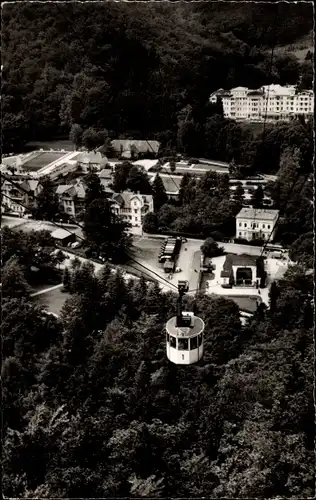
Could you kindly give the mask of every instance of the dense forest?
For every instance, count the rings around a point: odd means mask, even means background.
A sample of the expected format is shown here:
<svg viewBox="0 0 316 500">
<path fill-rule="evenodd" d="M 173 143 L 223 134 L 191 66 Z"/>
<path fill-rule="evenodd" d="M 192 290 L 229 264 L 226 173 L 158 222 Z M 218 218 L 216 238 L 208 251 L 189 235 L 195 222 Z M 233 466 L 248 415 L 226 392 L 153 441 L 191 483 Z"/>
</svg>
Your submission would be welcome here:
<svg viewBox="0 0 316 500">
<path fill-rule="evenodd" d="M 207 104 L 210 93 L 217 89 L 243 85 L 253 88 L 269 83 L 298 84 L 311 88 L 313 76 L 312 59 L 301 62 L 293 55 L 274 53 L 273 64 L 270 69 L 271 51 L 276 46 L 292 43 L 311 32 L 313 20 L 312 4 L 279 2 L 275 4 L 239 3 L 177 3 L 151 2 L 127 3 L 107 2 L 103 4 L 67 3 L 30 4 L 26 3 L 7 3 L 2 10 L 2 116 L 3 152 L 17 151 L 29 139 L 50 139 L 57 135 L 68 135 L 74 123 L 84 130 L 92 127 L 98 131 L 107 131 L 111 138 L 121 135 L 160 139 L 164 146 L 176 145 L 185 152 L 187 136 L 200 138 L 207 122 L 219 110 Z M 209 134 L 206 143 L 212 142 Z"/>
<path fill-rule="evenodd" d="M 30 298 L 25 279 L 30 261 L 31 238 L 26 246 L 22 237 L 7 229 L 4 234 L 6 289 L 2 307 L 3 363 L 2 368 L 3 402 L 3 490 L 6 497 L 34 498 L 113 497 L 171 497 L 264 498 L 271 497 L 308 498 L 314 495 L 313 319 L 311 300 L 313 295 L 313 276 L 306 276 L 304 266 L 292 266 L 281 280 L 270 289 L 270 310 L 262 306 L 243 328 L 240 322 L 238 306 L 233 302 L 222 297 L 196 296 L 195 303 L 198 313 L 205 321 L 205 356 L 197 365 L 184 367 L 173 365 L 166 359 L 164 324 L 176 312 L 176 296 L 171 292 L 163 295 L 158 285 L 144 281 L 125 281 L 119 271 L 113 272 L 106 264 L 96 277 L 92 266 L 78 263 L 70 270 L 68 288 L 72 295 L 66 302 L 60 319 L 48 316 Z M 192 308 L 192 297 L 185 297 L 187 307 Z M 42 235 L 41 246 L 51 245 Z M 12 262 L 14 248 L 16 261 Z"/>
<path fill-rule="evenodd" d="M 212 90 L 240 85 L 256 87 L 273 82 L 312 86 L 312 60 L 299 61 L 293 56 L 276 54 L 270 75 L 271 50 L 277 45 L 294 43 L 313 29 L 312 3 L 149 3 L 12 3 L 2 8 L 2 128 L 3 152 L 17 151 L 30 139 L 44 139 L 90 129 L 103 138 L 120 136 L 161 140 L 165 155 L 179 151 L 187 155 L 204 155 L 228 161 L 236 172 L 272 171 L 279 177 L 265 187 L 280 212 L 279 238 L 290 246 L 291 265 L 282 279 L 271 285 L 269 308 L 261 304 L 254 315 L 242 326 L 238 306 L 227 298 L 200 294 L 183 298 L 188 311 L 195 309 L 205 322 L 205 357 L 194 366 L 176 366 L 167 361 L 165 349 L 165 322 L 176 313 L 177 297 L 171 292 L 163 294 L 157 283 L 124 279 L 122 273 L 106 263 L 97 275 L 92 264 L 74 260 L 70 269 L 62 274 L 64 291 L 70 293 L 59 318 L 48 315 L 31 295 L 35 285 L 60 282 L 63 254 L 52 252 L 54 244 L 48 232 L 26 234 L 6 228 L 1 229 L 2 257 L 2 365 L 3 491 L 6 498 L 193 497 L 230 498 L 309 498 L 315 496 L 315 436 L 313 314 L 313 275 L 306 271 L 314 265 L 312 185 L 305 175 L 311 172 L 313 148 L 312 124 L 302 121 L 277 125 L 256 139 L 234 122 L 222 119 L 220 103 L 211 107 L 207 102 Z M 227 177 L 210 173 L 200 181 L 184 175 L 177 204 L 168 200 L 159 175 L 151 187 L 147 176 L 126 164 L 115 172 L 114 184 L 118 190 L 141 184 L 154 194 L 156 211 L 145 219 L 148 225 L 182 231 L 202 231 L 214 237 L 233 234 L 235 215 L 243 203 L 241 191 L 231 201 Z M 83 222 L 86 239 L 107 256 L 122 255 L 129 243 L 125 224 L 110 215 L 109 204 L 94 174 L 89 175 Z M 36 209 L 49 220 L 60 211 L 52 185 L 47 180 Z M 297 175 L 295 189 L 288 192 Z"/>
</svg>

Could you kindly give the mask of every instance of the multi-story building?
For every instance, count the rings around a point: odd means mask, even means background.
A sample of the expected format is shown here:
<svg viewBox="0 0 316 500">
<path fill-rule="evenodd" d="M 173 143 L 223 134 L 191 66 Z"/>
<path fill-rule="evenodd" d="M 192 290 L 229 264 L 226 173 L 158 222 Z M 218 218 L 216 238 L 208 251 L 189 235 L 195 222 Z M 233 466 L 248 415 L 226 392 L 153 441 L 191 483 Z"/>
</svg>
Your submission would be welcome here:
<svg viewBox="0 0 316 500">
<path fill-rule="evenodd" d="M 152 195 L 143 195 L 139 193 L 136 194 L 129 191 L 125 191 L 121 193 L 115 193 L 112 198 L 113 204 L 112 208 L 115 213 L 120 216 L 126 221 L 131 223 L 132 226 L 137 227 L 141 227 L 143 222 L 144 217 L 147 213 L 155 211 L 154 210 L 153 198 Z"/>
<path fill-rule="evenodd" d="M 242 208 L 236 217 L 236 237 L 248 240 L 249 241 L 258 239 L 259 240 L 268 240 L 273 241 L 276 231 L 276 224 L 278 217 L 279 211 L 272 209 L 264 209 Z"/>
<path fill-rule="evenodd" d="M 109 186 L 112 184 L 114 176 L 111 168 L 105 168 L 98 172 L 97 174 L 103 187 L 106 192 L 114 192 Z"/>
<path fill-rule="evenodd" d="M 309 117 L 313 115 L 314 109 L 314 94 L 312 90 L 298 91 L 296 86 L 283 86 L 273 84 L 263 86 L 255 90 L 248 89 L 247 87 L 237 87 L 227 91 L 220 89 L 210 95 L 210 102 L 215 103 L 219 97 L 222 100 L 224 116 L 239 121 L 254 121 L 259 122 L 264 120 L 266 115 L 267 121 L 287 121 L 297 116 L 302 115 Z"/>
<path fill-rule="evenodd" d="M 79 181 L 74 184 L 70 184 L 60 185 L 57 188 L 56 193 L 58 197 L 60 205 L 65 213 L 71 217 L 76 217 L 79 213 L 83 211 L 85 207 L 84 202 L 86 189 L 84 183 Z"/>
<path fill-rule="evenodd" d="M 28 179 L 30 180 L 14 180 L 14 184 L 6 180 L 3 181 L 1 187 L 1 204 L 3 212 L 10 212 L 22 217 L 27 212 L 27 208 L 32 207 L 36 201 L 36 197 L 37 197 L 42 188 L 38 180 Z"/>
</svg>

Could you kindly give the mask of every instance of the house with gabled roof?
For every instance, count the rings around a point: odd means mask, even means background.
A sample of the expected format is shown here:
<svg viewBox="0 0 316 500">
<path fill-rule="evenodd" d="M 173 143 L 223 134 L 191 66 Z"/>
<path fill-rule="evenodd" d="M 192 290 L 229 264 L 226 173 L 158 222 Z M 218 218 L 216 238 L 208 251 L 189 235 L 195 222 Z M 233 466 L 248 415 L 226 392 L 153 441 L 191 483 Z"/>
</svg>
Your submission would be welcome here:
<svg viewBox="0 0 316 500">
<path fill-rule="evenodd" d="M 147 213 L 155 211 L 154 210 L 153 198 L 152 195 L 145 195 L 138 193 L 134 193 L 130 191 L 125 191 L 121 193 L 114 193 L 111 199 L 113 203 L 112 205 L 112 209 L 114 213 L 122 217 L 125 221 L 129 222 L 132 226 L 137 227 L 141 227 L 143 222 L 144 217 Z"/>
<path fill-rule="evenodd" d="M 65 213 L 72 217 L 76 217 L 80 212 L 84 210 L 84 204 L 86 187 L 84 183 L 80 180 L 73 184 L 69 184 L 59 185 L 56 191 L 61 207 Z"/>
<path fill-rule="evenodd" d="M 114 150 L 117 155 L 123 158 L 130 159 L 137 159 L 141 153 L 144 154 L 146 153 L 157 154 L 159 150 L 160 144 L 158 141 L 152 140 L 129 140 L 119 139 L 117 140 L 112 140 L 112 146 Z"/>
<path fill-rule="evenodd" d="M 82 168 L 85 173 L 95 170 L 101 170 L 108 165 L 108 161 L 106 157 L 99 152 L 86 151 L 84 152 L 80 152 L 75 158 L 78 164 L 78 166 Z"/>
<path fill-rule="evenodd" d="M 1 190 L 2 198 L 1 203 L 3 212 L 12 212 L 22 217 L 27 211 L 27 207 L 31 207 L 35 205 L 36 199 L 42 188 L 42 187 L 38 180 L 30 179 L 26 179 L 22 180 L 14 180 L 14 184 L 7 180 L 2 181 Z"/>
<path fill-rule="evenodd" d="M 99 172 L 97 172 L 97 174 L 103 187 L 105 191 L 109 193 L 114 192 L 109 186 L 112 184 L 113 180 L 113 173 L 111 168 L 104 168 Z"/>
<path fill-rule="evenodd" d="M 220 276 L 222 288 L 230 288 L 234 286 L 245 287 L 258 287 L 262 278 L 261 268 L 258 262 L 258 257 L 251 255 L 243 254 L 239 255 L 231 254 L 227 254 Z"/>
</svg>

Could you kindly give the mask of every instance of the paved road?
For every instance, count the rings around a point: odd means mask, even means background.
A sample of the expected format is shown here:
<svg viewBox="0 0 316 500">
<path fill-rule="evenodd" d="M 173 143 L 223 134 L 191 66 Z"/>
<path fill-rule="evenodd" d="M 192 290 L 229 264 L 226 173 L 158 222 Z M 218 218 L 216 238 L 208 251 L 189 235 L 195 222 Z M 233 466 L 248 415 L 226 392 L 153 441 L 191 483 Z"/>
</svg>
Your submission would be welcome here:
<svg viewBox="0 0 316 500">
<path fill-rule="evenodd" d="M 49 230 L 55 230 L 57 226 L 49 222 L 23 218 L 20 219 L 15 217 L 3 216 L 2 220 L 2 224 L 11 227 L 21 227 L 22 230 L 41 229 L 45 226 Z M 246 253 L 252 255 L 260 255 L 262 247 L 256 247 L 249 245 L 243 245 L 231 243 L 224 243 L 218 242 L 220 246 L 223 246 L 226 252 L 238 254 Z M 145 233 L 137 235 L 141 230 L 140 228 L 134 228 L 133 231 L 135 241 L 142 239 L 164 239 L 168 237 L 165 235 L 152 235 Z M 80 237 L 82 237 L 82 230 L 77 226 L 60 223 L 62 224 L 55 223 L 62 227 L 67 227 L 71 232 L 75 232 Z M 193 243 L 198 249 L 203 244 L 204 240 L 203 239 L 187 238 L 188 242 Z"/>
<path fill-rule="evenodd" d="M 190 291 L 194 294 L 198 291 L 199 279 L 200 273 L 199 273 L 201 257 L 201 253 L 200 251 L 196 251 L 193 255 L 190 271 L 189 284 L 189 291 Z"/>
<path fill-rule="evenodd" d="M 33 297 L 47 293 L 51 291 L 59 288 L 63 286 L 62 282 L 61 284 L 56 285 L 43 290 L 41 290 L 30 295 L 32 297 Z"/>
<path fill-rule="evenodd" d="M 246 253 L 252 255 L 260 255 L 261 253 L 262 247 L 257 247 L 250 245 L 244 245 L 232 243 L 226 243 L 218 242 L 219 246 L 223 246 L 225 251 L 231 253 L 237 254 L 241 254 Z M 152 235 L 145 233 L 141 239 L 155 240 L 160 239 L 164 239 L 169 236 L 163 235 Z M 205 240 L 192 238 L 187 238 L 187 241 L 191 243 L 195 243 L 195 246 L 199 249 Z M 135 237 L 139 240 L 140 238 Z"/>
</svg>

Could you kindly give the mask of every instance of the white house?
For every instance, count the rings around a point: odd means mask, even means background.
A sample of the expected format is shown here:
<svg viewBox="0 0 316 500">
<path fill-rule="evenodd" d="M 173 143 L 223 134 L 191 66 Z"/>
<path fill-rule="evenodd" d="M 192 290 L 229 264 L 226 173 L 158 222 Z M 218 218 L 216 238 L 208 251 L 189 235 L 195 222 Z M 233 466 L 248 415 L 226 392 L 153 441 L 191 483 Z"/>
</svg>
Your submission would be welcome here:
<svg viewBox="0 0 316 500">
<path fill-rule="evenodd" d="M 143 222 L 144 216 L 148 213 L 154 211 L 153 199 L 152 195 L 143 195 L 139 193 L 136 194 L 129 191 L 125 191 L 121 193 L 114 193 L 112 197 L 113 204 L 112 208 L 114 212 L 124 218 L 124 220 L 130 222 L 132 226 L 137 227 L 141 227 Z"/>
<path fill-rule="evenodd" d="M 222 100 L 224 116 L 228 118 L 232 118 L 241 121 L 263 121 L 267 113 L 267 121 L 276 121 L 278 120 L 287 121 L 294 117 L 299 115 L 312 116 L 314 109 L 314 94 L 312 90 L 297 91 L 296 86 L 283 86 L 276 84 L 262 86 L 258 89 L 252 90 L 245 87 L 237 87 L 226 91 L 222 89 L 212 93 L 210 97 L 210 102 L 215 103 L 219 97 Z"/>
<path fill-rule="evenodd" d="M 81 152 L 74 158 L 77 162 L 78 166 L 80 166 L 85 173 L 87 173 L 95 169 L 95 170 L 99 171 L 103 169 L 108 165 L 108 161 L 106 157 L 99 152 L 93 152 Z"/>
<path fill-rule="evenodd" d="M 270 239 L 272 241 L 275 236 L 276 228 L 276 224 L 278 217 L 279 211 L 272 209 L 264 209 L 242 208 L 236 217 L 236 237 L 248 240 L 259 239 L 267 240 Z"/>
<path fill-rule="evenodd" d="M 234 286 L 249 287 L 257 287 L 260 283 L 260 278 L 258 274 L 257 257 L 244 254 L 241 255 L 227 254 L 220 277 L 221 285 L 224 288 L 230 288 Z"/>
</svg>

